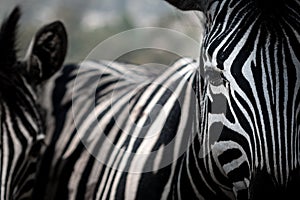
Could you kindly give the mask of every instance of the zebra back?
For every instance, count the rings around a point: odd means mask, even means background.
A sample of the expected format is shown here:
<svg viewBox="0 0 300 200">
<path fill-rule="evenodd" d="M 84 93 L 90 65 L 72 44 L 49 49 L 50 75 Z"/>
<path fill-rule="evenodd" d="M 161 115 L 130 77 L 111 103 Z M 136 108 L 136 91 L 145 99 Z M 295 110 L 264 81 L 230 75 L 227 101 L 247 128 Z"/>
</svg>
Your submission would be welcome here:
<svg viewBox="0 0 300 200">
<path fill-rule="evenodd" d="M 138 198 L 139 194 L 130 192 L 131 188 L 149 193 L 149 198 L 162 195 L 163 185 L 159 186 L 156 194 L 144 186 L 139 184 L 139 179 L 149 178 L 148 174 L 154 173 L 161 174 L 154 178 L 152 184 L 158 184 L 160 180 L 168 181 L 174 177 L 174 168 L 173 163 L 184 154 L 190 143 L 190 137 L 196 130 L 195 116 L 196 108 L 196 87 L 199 74 L 197 70 L 197 63 L 190 59 L 185 58 L 178 61 L 157 76 L 149 76 L 147 71 L 141 66 L 127 65 L 109 61 L 93 62 L 89 61 L 76 65 L 68 65 L 53 79 L 52 83 L 46 86 L 45 92 L 52 95 L 52 99 L 44 99 L 44 104 L 48 109 L 48 120 L 55 128 L 47 133 L 48 147 L 45 151 L 44 158 L 41 165 L 40 178 L 35 199 L 54 199 L 58 198 L 73 199 L 106 199 Z M 160 177 L 166 172 L 161 168 L 168 168 L 168 176 Z M 161 161 L 163 154 L 167 159 Z M 47 183 L 45 188 L 43 183 Z M 148 195 L 143 195 L 144 199 Z"/>
</svg>

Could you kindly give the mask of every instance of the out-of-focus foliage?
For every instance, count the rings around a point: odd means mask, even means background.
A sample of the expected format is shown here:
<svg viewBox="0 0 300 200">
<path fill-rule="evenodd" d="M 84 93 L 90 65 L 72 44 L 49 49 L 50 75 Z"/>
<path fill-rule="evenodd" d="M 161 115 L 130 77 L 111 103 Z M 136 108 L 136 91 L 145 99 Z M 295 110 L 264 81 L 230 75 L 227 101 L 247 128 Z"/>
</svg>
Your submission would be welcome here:
<svg viewBox="0 0 300 200">
<path fill-rule="evenodd" d="M 21 5 L 23 12 L 23 16 L 21 24 L 20 40 L 19 41 L 21 51 L 20 52 L 21 56 L 25 54 L 24 47 L 28 46 L 30 39 L 37 28 L 43 24 L 48 23 L 54 20 L 59 20 L 63 21 L 67 28 L 69 35 L 69 49 L 67 62 L 78 62 L 84 59 L 91 51 L 98 44 L 110 37 L 121 32 L 135 28 L 150 27 L 159 27 L 172 29 L 184 33 L 198 41 L 200 37 L 202 29 L 200 21 L 203 20 L 202 14 L 193 12 L 184 13 L 179 11 L 172 7 L 162 0 L 63 0 L 0 0 L 0 19 L 2 20 L 10 11 L 17 4 Z M 120 61 L 138 63 L 150 62 L 150 60 L 160 60 L 164 63 L 174 59 L 177 56 L 161 51 L 149 50 L 133 52 L 121 56 Z M 119 48 L 116 45 L 112 48 Z"/>
</svg>

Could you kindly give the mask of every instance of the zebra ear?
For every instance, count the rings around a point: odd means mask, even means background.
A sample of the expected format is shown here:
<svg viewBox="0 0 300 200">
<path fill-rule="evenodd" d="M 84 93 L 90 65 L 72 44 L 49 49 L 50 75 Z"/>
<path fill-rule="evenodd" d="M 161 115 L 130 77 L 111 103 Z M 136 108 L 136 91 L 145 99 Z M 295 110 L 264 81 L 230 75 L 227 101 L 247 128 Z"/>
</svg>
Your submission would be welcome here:
<svg viewBox="0 0 300 200">
<path fill-rule="evenodd" d="M 50 78 L 53 74 L 59 70 L 63 63 L 65 59 L 67 51 L 67 35 L 66 30 L 64 26 L 60 21 L 57 21 L 43 27 L 38 31 L 33 39 L 27 52 L 26 58 L 27 66 L 27 71 L 29 74 L 30 79 L 34 82 L 39 83 Z"/>
<path fill-rule="evenodd" d="M 212 1 L 210 0 L 166 0 L 167 2 L 181 10 L 196 10 L 204 12 L 206 11 L 209 1 Z"/>
</svg>

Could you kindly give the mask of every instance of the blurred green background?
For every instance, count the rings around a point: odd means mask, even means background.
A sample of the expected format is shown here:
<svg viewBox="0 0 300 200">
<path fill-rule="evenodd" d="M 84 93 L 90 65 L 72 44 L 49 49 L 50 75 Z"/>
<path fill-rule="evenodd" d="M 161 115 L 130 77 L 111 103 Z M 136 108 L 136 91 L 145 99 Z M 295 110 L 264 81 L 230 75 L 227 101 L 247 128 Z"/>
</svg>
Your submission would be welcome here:
<svg viewBox="0 0 300 200">
<path fill-rule="evenodd" d="M 157 27 L 166 28 L 183 33 L 197 41 L 201 38 L 203 28 L 202 27 L 203 17 L 201 13 L 193 12 L 182 12 L 174 8 L 162 0 L 0 0 L 0 16 L 1 22 L 4 17 L 8 15 L 15 5 L 20 5 L 22 9 L 23 14 L 20 25 L 19 36 L 20 56 L 23 56 L 32 36 L 39 27 L 54 20 L 62 20 L 66 26 L 69 37 L 69 48 L 66 62 L 79 62 L 86 58 L 89 53 L 101 42 L 119 33 L 136 28 L 151 27 Z M 119 58 L 121 61 L 139 64 L 154 62 L 168 63 L 177 57 L 171 52 L 167 52 L 154 49 L 146 49 L 126 53 Z M 184 44 L 174 42 L 175 48 L 186 48 L 187 56 L 189 56 L 189 48 L 184 46 Z M 159 39 L 160 35 L 155 35 L 155 40 Z M 116 45 L 110 48 L 118 48 Z M 118 44 L 122 46 L 122 42 Z"/>
</svg>

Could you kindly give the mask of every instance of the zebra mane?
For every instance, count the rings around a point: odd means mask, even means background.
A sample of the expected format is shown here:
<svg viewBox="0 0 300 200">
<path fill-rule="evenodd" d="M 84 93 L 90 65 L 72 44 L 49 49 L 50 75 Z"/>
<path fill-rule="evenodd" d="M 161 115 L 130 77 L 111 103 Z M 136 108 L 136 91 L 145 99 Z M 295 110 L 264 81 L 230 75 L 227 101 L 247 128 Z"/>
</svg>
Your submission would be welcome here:
<svg viewBox="0 0 300 200">
<path fill-rule="evenodd" d="M 8 104 L 11 100 L 14 102 L 22 99 L 19 97 L 20 92 L 18 87 L 22 84 L 19 83 L 23 80 L 20 79 L 20 74 L 22 74 L 22 67 L 21 69 L 22 63 L 18 62 L 17 55 L 16 38 L 18 27 L 18 23 L 21 16 L 21 10 L 17 5 L 13 10 L 7 18 L 3 22 L 0 29 L 0 95 L 1 99 L 5 99 Z"/>
<path fill-rule="evenodd" d="M 18 24 L 21 14 L 20 8 L 19 7 L 15 7 L 14 9 L 6 20 L 2 23 L 0 31 L 0 61 L 1 67 L 0 65 L 0 70 L 4 70 L 8 68 L 10 68 L 15 64 L 17 60 L 16 39 Z"/>
</svg>

